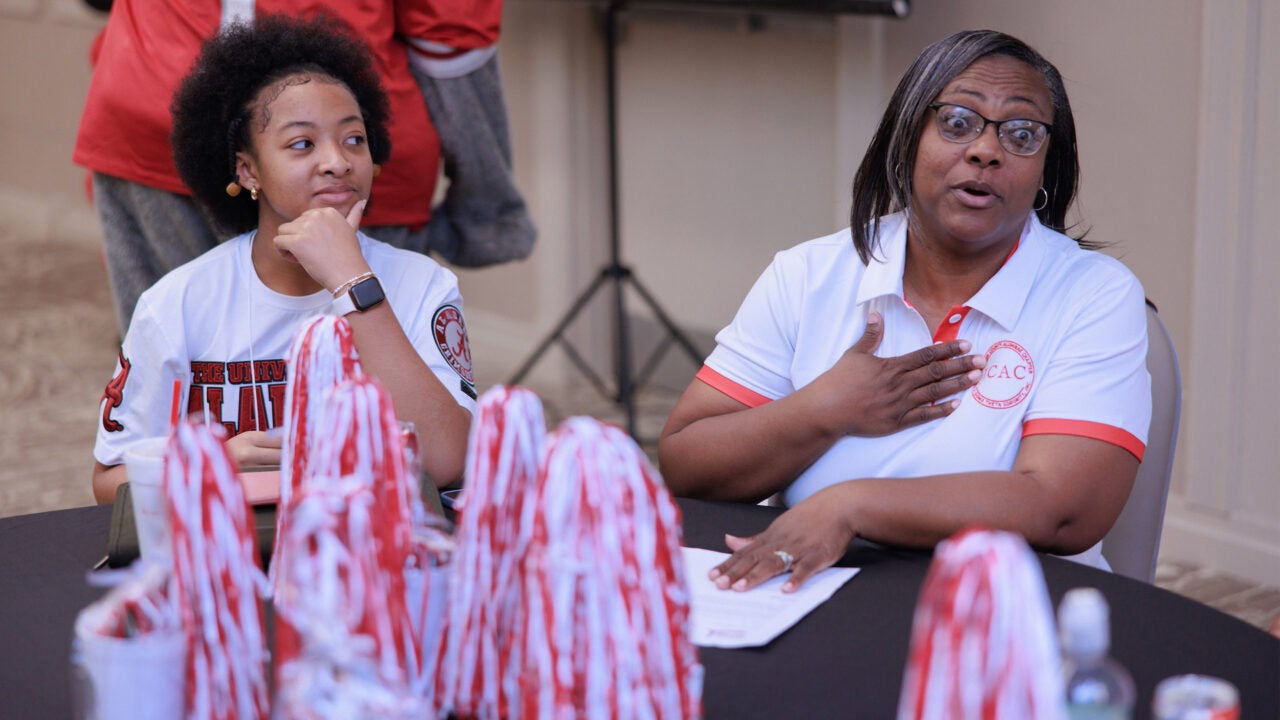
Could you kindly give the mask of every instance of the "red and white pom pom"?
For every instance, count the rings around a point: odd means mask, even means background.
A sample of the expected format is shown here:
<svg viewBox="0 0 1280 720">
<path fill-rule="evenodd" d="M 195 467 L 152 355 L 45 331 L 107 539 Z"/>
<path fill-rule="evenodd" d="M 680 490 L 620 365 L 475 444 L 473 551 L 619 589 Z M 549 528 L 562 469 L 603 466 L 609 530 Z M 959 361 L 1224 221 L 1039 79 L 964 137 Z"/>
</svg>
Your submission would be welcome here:
<svg viewBox="0 0 1280 720">
<path fill-rule="evenodd" d="M 377 565 L 377 502 L 372 489 L 360 480 L 351 477 L 320 487 L 304 487 L 294 501 L 294 517 L 287 540 L 289 564 L 281 568 L 278 605 L 298 638 L 297 652 L 278 661 L 276 710 L 281 717 L 321 720 L 370 717 L 397 719 L 421 718 L 427 715 L 427 701 L 412 691 L 404 664 L 384 650 L 397 646 L 391 635 L 396 632 L 385 593 L 390 593 L 387 573 Z"/>
<path fill-rule="evenodd" d="M 362 374 L 351 328 L 345 319 L 326 315 L 318 317 L 304 325 L 295 336 L 287 362 L 288 374 L 285 397 L 286 434 L 282 443 L 281 482 L 274 547 L 272 557 L 277 558 L 281 551 L 281 539 L 287 535 L 290 502 L 306 473 L 310 447 L 314 439 L 317 417 L 323 396 L 339 383 Z M 273 561 L 270 575 L 274 589 L 276 580 Z"/>
<path fill-rule="evenodd" d="M 409 477 L 402 435 L 391 396 L 375 378 L 359 375 L 332 388 L 322 404 L 317 425 L 319 436 L 312 444 L 310 461 L 301 485 L 330 482 L 334 479 L 352 477 L 367 485 L 375 493 L 377 512 L 382 523 L 376 530 L 379 534 L 379 560 L 382 568 L 398 573 L 402 571 L 412 544 L 412 519 L 423 511 L 412 506 L 419 494 L 410 486 L 418 480 Z"/>
<path fill-rule="evenodd" d="M 512 717 L 543 720 L 574 718 L 700 718 L 703 671 L 690 638 L 689 596 L 680 549 L 680 514 L 659 476 L 630 437 L 617 428 L 589 418 L 571 418 L 550 437 L 539 477 L 532 533 L 521 580 L 523 610 L 517 639 L 522 655 L 519 707 Z"/>
<path fill-rule="evenodd" d="M 77 631 L 83 630 L 99 636 L 118 638 L 132 638 L 157 633 L 177 632 L 181 630 L 181 615 L 170 588 L 170 574 L 161 564 L 139 564 L 141 571 L 128 576 L 100 599 L 82 610 L 77 617 L 76 624 Z"/>
<path fill-rule="evenodd" d="M 409 565 L 405 570 L 406 601 L 415 636 L 419 644 L 423 664 L 419 675 L 412 684 L 414 695 L 423 699 L 433 712 L 440 708 L 438 669 L 443 658 L 447 633 L 447 612 L 451 581 L 451 562 L 457 547 L 447 522 L 441 519 L 424 526 L 415 526 L 414 546 Z"/>
<path fill-rule="evenodd" d="M 174 596 L 180 610 L 188 644 L 187 675 L 187 718 L 205 720 L 267 718 L 269 711 L 265 640 L 260 599 L 267 591 L 266 579 L 259 568 L 255 529 L 240 481 L 222 440 L 207 426 L 178 423 L 167 447 L 163 476 L 172 531 Z"/>
<path fill-rule="evenodd" d="M 453 525 L 444 517 L 428 511 L 422 500 L 420 452 L 417 434 L 413 424 L 401 421 L 400 426 L 404 449 L 406 474 L 413 532 L 412 544 L 405 570 L 406 602 L 423 661 L 420 674 L 413 684 L 414 695 L 425 699 L 430 708 L 437 709 L 437 668 L 443 656 L 451 563 L 456 548 Z"/>
<path fill-rule="evenodd" d="M 1059 651 L 1054 631 L 1052 611 L 1039 564 L 1021 535 L 971 528 L 939 544 L 921 592 L 914 617 L 910 652 L 897 716 L 901 720 L 1065 720 Z"/>
<path fill-rule="evenodd" d="M 518 604 L 518 575 L 531 530 L 532 514 L 525 515 L 526 501 L 534 492 L 546 433 L 542 404 L 533 392 L 524 388 L 497 386 L 486 392 L 479 400 L 471 429 L 463 496 L 456 505 L 460 513 L 456 550 L 453 558 L 448 612 L 448 641 L 440 665 L 439 683 L 441 704 L 464 718 L 496 719 L 509 717 L 508 708 L 516 703 L 517 683 L 507 667 L 521 667 L 513 642 Z"/>
<path fill-rule="evenodd" d="M 421 717 L 427 707 L 420 693 L 424 663 L 407 601 L 405 571 L 418 550 L 411 519 L 422 511 L 415 509 L 399 426 L 389 394 L 371 377 L 357 377 L 336 386 L 321 405 L 307 469 L 290 509 L 292 516 L 284 542 L 275 601 L 280 618 L 296 631 L 297 647 L 277 648 L 277 670 L 282 708 L 288 717 Z"/>
</svg>

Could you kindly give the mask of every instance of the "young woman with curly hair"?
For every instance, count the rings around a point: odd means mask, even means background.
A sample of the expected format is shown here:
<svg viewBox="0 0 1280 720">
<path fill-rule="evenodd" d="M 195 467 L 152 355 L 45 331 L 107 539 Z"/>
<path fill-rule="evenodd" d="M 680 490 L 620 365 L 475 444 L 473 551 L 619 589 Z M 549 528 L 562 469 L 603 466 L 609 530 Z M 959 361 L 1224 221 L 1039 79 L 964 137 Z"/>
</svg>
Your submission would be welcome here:
<svg viewBox="0 0 1280 720">
<path fill-rule="evenodd" d="M 124 477 L 123 452 L 133 441 L 166 433 L 174 380 L 186 388 L 186 412 L 226 426 L 230 453 L 242 467 L 279 464 L 281 437 L 267 431 L 282 425 L 286 358 L 294 332 L 308 319 L 326 313 L 346 315 L 365 370 L 380 379 L 392 394 L 399 416 L 420 428 L 424 469 L 442 486 L 461 477 L 475 389 L 456 277 L 429 258 L 375 241 L 358 231 L 378 165 L 390 155 L 387 103 L 366 46 L 337 21 L 323 17 L 307 20 L 264 15 L 252 26 L 234 26 L 208 42 L 173 100 L 173 150 L 180 175 L 214 223 L 238 235 L 165 276 L 140 298 L 122 348 L 116 374 L 104 395 L 95 452 L 94 489 L 98 502 L 110 502 Z"/>
</svg>

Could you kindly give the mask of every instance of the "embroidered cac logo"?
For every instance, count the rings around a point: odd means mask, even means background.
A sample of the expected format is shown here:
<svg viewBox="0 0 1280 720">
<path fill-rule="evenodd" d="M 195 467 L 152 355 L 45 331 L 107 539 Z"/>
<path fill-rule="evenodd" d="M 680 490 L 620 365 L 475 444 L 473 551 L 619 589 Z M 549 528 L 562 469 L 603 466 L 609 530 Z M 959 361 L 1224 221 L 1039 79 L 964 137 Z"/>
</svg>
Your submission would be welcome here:
<svg viewBox="0 0 1280 720">
<path fill-rule="evenodd" d="M 474 384 L 471 356 L 465 327 L 461 312 L 453 305 L 445 305 L 438 309 L 432 322 L 435 341 L 443 357 L 458 374 L 469 384 Z"/>
<path fill-rule="evenodd" d="M 1028 396 L 1034 383 L 1035 368 L 1030 353 L 1019 344 L 1011 340 L 1002 340 L 993 344 L 986 353 L 987 362 L 983 377 L 972 393 L 975 400 L 985 406 L 994 409 L 1006 409 L 1016 406 Z"/>
</svg>

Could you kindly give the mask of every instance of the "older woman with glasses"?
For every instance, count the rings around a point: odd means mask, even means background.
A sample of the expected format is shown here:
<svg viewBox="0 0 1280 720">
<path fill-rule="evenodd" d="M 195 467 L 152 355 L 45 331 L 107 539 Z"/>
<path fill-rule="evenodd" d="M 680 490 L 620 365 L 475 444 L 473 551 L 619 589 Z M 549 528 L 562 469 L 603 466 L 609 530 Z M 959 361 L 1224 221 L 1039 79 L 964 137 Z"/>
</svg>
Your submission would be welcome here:
<svg viewBox="0 0 1280 720">
<path fill-rule="evenodd" d="M 786 591 L 837 561 L 853 538 L 926 549 L 966 526 L 979 525 L 1019 532 L 1036 548 L 1105 568 L 1099 546 L 1128 497 L 1144 448 L 1150 417 L 1144 292 L 1125 266 L 1065 234 L 1079 175 L 1074 123 L 1061 75 L 1043 56 L 1018 39 L 994 31 L 967 31 L 928 46 L 902 77 L 854 180 L 851 228 L 779 253 L 751 291 L 666 423 L 659 448 L 662 473 L 677 495 L 747 501 L 778 495 L 790 509 L 757 537 L 725 539 L 734 555 L 710 573 L 721 588 L 746 589 L 787 571 Z"/>
</svg>

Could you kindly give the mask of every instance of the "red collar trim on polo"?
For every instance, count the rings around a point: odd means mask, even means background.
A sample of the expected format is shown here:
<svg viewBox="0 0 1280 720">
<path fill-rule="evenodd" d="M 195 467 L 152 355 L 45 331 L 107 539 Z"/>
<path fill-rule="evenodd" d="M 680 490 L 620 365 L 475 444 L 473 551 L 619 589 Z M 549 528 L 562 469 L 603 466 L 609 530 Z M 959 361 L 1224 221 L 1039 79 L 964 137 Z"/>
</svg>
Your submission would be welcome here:
<svg viewBox="0 0 1280 720">
<path fill-rule="evenodd" d="M 934 343 L 948 342 L 956 339 L 961 325 L 965 317 L 972 308 L 967 305 L 955 305 L 948 310 L 947 314 L 933 334 L 932 338 Z M 1008 263 L 1020 245 L 1020 238 L 1006 256 L 1002 263 L 1001 268 Z M 914 308 L 910 301 L 906 298 L 904 293 L 903 300 L 908 306 Z"/>
<path fill-rule="evenodd" d="M 958 337 L 959 330 L 964 318 L 972 308 L 966 306 L 952 306 L 934 333 L 932 338 L 934 343 L 950 342 Z"/>
</svg>

